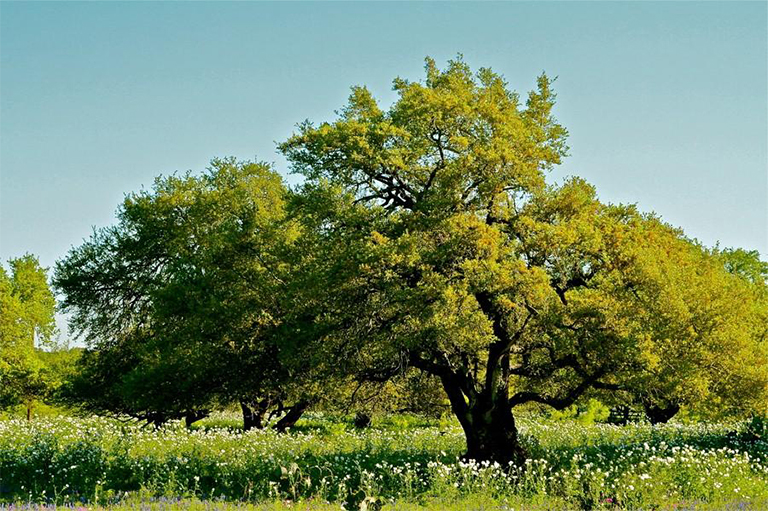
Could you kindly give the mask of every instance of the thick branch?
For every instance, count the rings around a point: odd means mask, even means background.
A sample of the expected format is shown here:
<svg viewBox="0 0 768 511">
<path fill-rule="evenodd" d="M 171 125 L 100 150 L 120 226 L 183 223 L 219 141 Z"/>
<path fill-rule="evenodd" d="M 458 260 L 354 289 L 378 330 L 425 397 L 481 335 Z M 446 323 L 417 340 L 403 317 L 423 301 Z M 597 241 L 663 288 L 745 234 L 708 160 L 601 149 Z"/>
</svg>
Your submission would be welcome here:
<svg viewBox="0 0 768 511">
<path fill-rule="evenodd" d="M 429 191 L 438 172 L 445 167 L 446 160 L 442 143 L 442 133 L 438 128 L 429 137 L 430 140 L 435 143 L 438 150 L 440 160 L 433 168 L 424 187 L 419 195 L 419 199 L 423 199 Z"/>
<path fill-rule="evenodd" d="M 409 357 L 410 364 L 415 367 L 440 378 L 449 400 L 454 411 L 460 419 L 468 412 L 468 407 L 465 396 L 474 396 L 475 390 L 467 375 L 461 375 L 454 371 L 447 365 L 439 364 L 431 360 L 426 360 L 422 358 L 417 354 L 411 353 Z"/>
<path fill-rule="evenodd" d="M 566 408 L 575 402 L 584 392 L 590 388 L 602 388 L 615 387 L 611 384 L 599 382 L 599 378 L 604 375 L 605 370 L 602 370 L 582 380 L 580 384 L 570 390 L 565 396 L 559 397 L 552 397 L 544 396 L 536 392 L 525 391 L 517 393 L 510 398 L 509 403 L 511 407 L 528 402 L 536 402 L 548 405 L 559 410 Z"/>
<path fill-rule="evenodd" d="M 567 280 L 563 286 L 559 286 L 553 283 L 552 286 L 561 301 L 563 305 L 567 305 L 566 292 L 579 287 L 585 287 L 594 276 L 596 272 L 591 272 L 586 275 L 578 274 Z"/>
<path fill-rule="evenodd" d="M 496 377 L 499 363 L 506 353 L 508 354 L 514 343 L 520 339 L 526 328 L 533 314 L 530 310 L 528 315 L 520 328 L 516 331 L 514 335 L 510 335 L 504 326 L 502 317 L 495 308 L 488 293 L 484 292 L 480 292 L 475 294 L 476 301 L 485 315 L 492 320 L 493 333 L 497 340 L 489 346 L 486 368 L 486 388 L 491 388 Z"/>
</svg>

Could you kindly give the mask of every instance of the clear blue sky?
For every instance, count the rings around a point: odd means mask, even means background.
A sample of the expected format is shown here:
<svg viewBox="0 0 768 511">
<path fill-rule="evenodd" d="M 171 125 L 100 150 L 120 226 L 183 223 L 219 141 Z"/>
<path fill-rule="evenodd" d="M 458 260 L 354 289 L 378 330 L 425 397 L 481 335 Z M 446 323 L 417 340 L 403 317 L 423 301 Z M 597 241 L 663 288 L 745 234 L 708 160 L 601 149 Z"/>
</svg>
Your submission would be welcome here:
<svg viewBox="0 0 768 511">
<path fill-rule="evenodd" d="M 287 166 L 274 149 L 303 119 L 328 120 L 344 102 L 351 84 L 366 84 L 386 103 L 392 100 L 391 81 L 393 77 L 422 78 L 424 56 L 431 55 L 441 63 L 461 52 L 472 67 L 489 66 L 504 75 L 515 90 L 526 92 L 541 71 L 557 76 L 558 118 L 570 131 L 571 156 L 551 178 L 577 173 L 596 185 L 603 201 L 637 203 L 643 210 L 652 210 L 705 243 L 758 249 L 768 259 L 768 23 L 766 2 L 364 3 L 232 3 L 4 2 L 0 3 L 0 260 L 31 251 L 48 267 L 91 233 L 92 226 L 109 225 L 124 194 L 149 184 L 157 174 L 203 169 L 212 157 L 229 155 L 273 161 L 284 174 Z"/>
</svg>

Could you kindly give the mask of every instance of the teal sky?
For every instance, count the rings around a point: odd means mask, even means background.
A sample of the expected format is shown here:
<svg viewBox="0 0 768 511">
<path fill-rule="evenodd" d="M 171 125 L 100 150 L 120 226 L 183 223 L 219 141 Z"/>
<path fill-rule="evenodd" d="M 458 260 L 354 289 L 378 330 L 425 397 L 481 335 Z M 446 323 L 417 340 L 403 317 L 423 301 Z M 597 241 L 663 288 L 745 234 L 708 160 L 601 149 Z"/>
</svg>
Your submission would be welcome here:
<svg viewBox="0 0 768 511">
<path fill-rule="evenodd" d="M 101 2 L 0 2 L 0 259 L 32 252 L 48 267 L 91 233 L 92 227 L 109 225 L 124 194 L 150 184 L 156 174 L 203 169 L 212 157 L 229 155 L 271 161 L 285 174 L 287 169 L 274 148 L 303 120 L 327 121 L 344 102 L 351 84 L 366 84 L 385 104 L 392 100 L 391 81 L 395 76 L 420 80 L 425 56 L 431 55 L 441 63 L 461 52 L 472 67 L 489 66 L 503 74 L 516 91 L 531 90 L 540 71 L 558 76 L 556 116 L 570 131 L 571 156 L 551 177 L 577 174 L 595 184 L 603 201 L 637 203 L 641 209 L 652 210 L 705 243 L 756 249 L 768 258 L 768 23 L 766 2 L 604 2 L 419 3 Z"/>
</svg>

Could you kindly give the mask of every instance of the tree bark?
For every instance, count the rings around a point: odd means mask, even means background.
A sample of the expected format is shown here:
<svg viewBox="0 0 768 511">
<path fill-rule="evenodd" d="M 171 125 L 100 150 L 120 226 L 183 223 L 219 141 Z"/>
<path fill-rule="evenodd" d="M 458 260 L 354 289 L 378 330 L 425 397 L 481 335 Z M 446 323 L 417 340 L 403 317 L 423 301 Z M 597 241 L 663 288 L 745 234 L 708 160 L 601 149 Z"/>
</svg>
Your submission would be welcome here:
<svg viewBox="0 0 768 511">
<path fill-rule="evenodd" d="M 645 404 L 644 407 L 646 415 L 651 423 L 652 424 L 666 423 L 680 410 L 680 406 L 676 404 L 672 404 L 665 406 L 659 406 L 651 404 Z"/>
<path fill-rule="evenodd" d="M 156 429 L 161 428 L 168 419 L 162 414 L 158 412 L 148 412 L 144 418 L 148 424 L 150 424 Z"/>
<path fill-rule="evenodd" d="M 256 403 L 252 409 L 246 402 L 241 401 L 240 403 L 243 415 L 243 430 L 248 431 L 252 429 L 263 429 L 263 419 L 266 412 L 266 406 L 261 406 L 261 403 Z"/>
<path fill-rule="evenodd" d="M 293 427 L 301 416 L 311 404 L 309 401 L 300 401 L 292 406 L 288 411 L 285 416 L 280 419 L 274 426 L 278 432 L 283 433 L 289 428 Z"/>
<path fill-rule="evenodd" d="M 462 390 L 461 385 L 455 375 L 445 374 L 441 378 L 453 410 L 464 430 L 467 446 L 463 459 L 468 460 L 497 462 L 504 466 L 511 464 L 524 468 L 526 454 L 519 441 L 519 437 L 514 418 L 507 397 L 509 392 L 502 386 L 506 379 L 505 374 L 499 374 L 499 380 L 479 393 L 471 393 L 467 398 Z"/>
<path fill-rule="evenodd" d="M 193 423 L 203 419 L 208 416 L 208 411 L 189 411 L 185 416 L 185 424 L 187 428 L 190 428 Z"/>
<path fill-rule="evenodd" d="M 471 423 L 464 427 L 467 444 L 467 451 L 462 458 L 466 460 L 486 461 L 497 462 L 503 466 L 513 465 L 524 467 L 526 453 L 520 444 L 517 430 L 513 415 L 507 407 L 501 407 L 490 410 L 485 410 L 481 407 L 471 412 Z"/>
<path fill-rule="evenodd" d="M 359 429 L 363 429 L 369 427 L 371 424 L 371 417 L 367 414 L 362 412 L 358 412 L 355 417 L 353 422 L 355 427 Z"/>
</svg>

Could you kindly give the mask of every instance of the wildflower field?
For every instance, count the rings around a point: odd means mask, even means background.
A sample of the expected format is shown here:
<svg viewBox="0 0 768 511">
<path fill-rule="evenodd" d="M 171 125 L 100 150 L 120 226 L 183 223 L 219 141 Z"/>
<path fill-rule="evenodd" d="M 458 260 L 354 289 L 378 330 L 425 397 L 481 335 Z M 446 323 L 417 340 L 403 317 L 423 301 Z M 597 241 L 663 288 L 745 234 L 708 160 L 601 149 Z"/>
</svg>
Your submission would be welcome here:
<svg viewBox="0 0 768 511">
<path fill-rule="evenodd" d="M 402 415 L 380 420 L 370 428 L 359 430 L 340 418 L 316 415 L 304 419 L 288 434 L 280 435 L 270 430 L 244 432 L 237 430 L 235 417 L 220 415 L 196 424 L 190 431 L 178 423 L 158 430 L 110 419 L 61 417 L 30 422 L 14 419 L 0 421 L 0 503 L 16 508 L 46 504 L 70 507 L 89 506 L 153 509 L 203 509 L 233 507 L 244 509 L 415 509 L 419 507 L 469 509 L 768 509 L 768 444 L 749 424 L 581 425 L 574 421 L 521 419 L 520 426 L 530 457 L 524 469 L 459 461 L 465 443 L 459 426 L 447 421 L 430 421 Z"/>
</svg>

